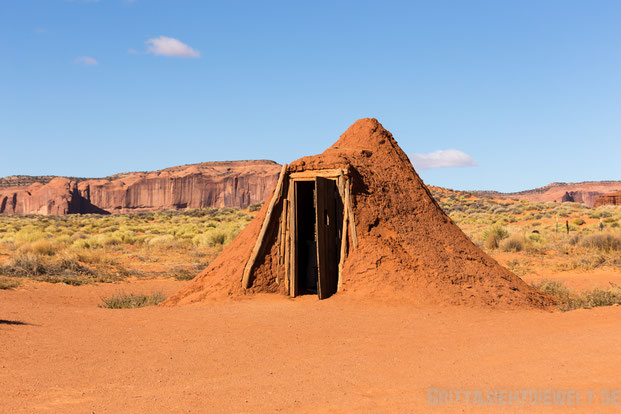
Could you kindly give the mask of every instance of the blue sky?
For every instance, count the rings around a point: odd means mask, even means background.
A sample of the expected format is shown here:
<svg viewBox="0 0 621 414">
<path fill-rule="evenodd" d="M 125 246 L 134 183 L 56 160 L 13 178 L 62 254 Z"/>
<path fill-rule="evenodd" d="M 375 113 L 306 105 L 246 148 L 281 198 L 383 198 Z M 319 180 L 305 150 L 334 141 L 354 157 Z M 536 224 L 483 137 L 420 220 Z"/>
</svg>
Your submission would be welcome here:
<svg viewBox="0 0 621 414">
<path fill-rule="evenodd" d="M 524 190 L 557 181 L 621 179 L 621 1 L 442 1 L 410 2 L 320 1 L 304 2 L 117 0 L 1 0 L 0 5 L 0 176 L 19 174 L 47 174 L 91 177 L 213 160 L 272 159 L 281 163 L 323 151 L 357 118 L 376 117 L 392 133 L 414 163 L 426 183 L 458 189 Z"/>
</svg>

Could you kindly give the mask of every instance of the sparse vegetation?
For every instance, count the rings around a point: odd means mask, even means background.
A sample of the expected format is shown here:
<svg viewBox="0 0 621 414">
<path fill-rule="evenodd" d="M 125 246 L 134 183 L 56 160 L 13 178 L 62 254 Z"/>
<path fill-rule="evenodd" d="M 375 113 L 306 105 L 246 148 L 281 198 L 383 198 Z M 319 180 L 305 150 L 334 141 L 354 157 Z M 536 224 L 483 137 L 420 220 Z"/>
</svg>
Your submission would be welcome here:
<svg viewBox="0 0 621 414">
<path fill-rule="evenodd" d="M 494 225 L 485 231 L 482 236 L 482 240 L 484 241 L 484 246 L 489 249 L 494 249 L 498 248 L 501 241 L 509 236 L 509 234 L 505 228 L 500 225 Z"/>
<path fill-rule="evenodd" d="M 606 206 L 591 208 L 579 203 L 569 203 L 535 202 L 477 197 L 471 193 L 434 189 L 433 193 L 440 205 L 456 224 L 477 244 L 493 256 L 501 254 L 510 254 L 522 257 L 538 257 L 537 267 L 547 267 L 556 271 L 567 271 L 572 270 L 585 271 L 605 267 L 621 270 L 621 258 L 619 254 L 621 242 L 621 208 L 617 206 Z"/>
<path fill-rule="evenodd" d="M 130 309 L 156 305 L 162 302 L 166 299 L 161 292 L 157 292 L 149 294 L 120 293 L 107 297 L 102 297 L 101 299 L 103 303 L 98 306 L 102 308 L 117 309 Z"/>
<path fill-rule="evenodd" d="M 519 252 L 523 250 L 524 246 L 523 237 L 518 235 L 514 235 L 502 241 L 500 246 L 503 251 Z"/>
<path fill-rule="evenodd" d="M 11 289 L 20 286 L 20 281 L 13 278 L 4 277 L 0 276 L 0 290 L 9 289 Z"/>
<path fill-rule="evenodd" d="M 595 307 L 604 306 L 621 305 L 621 286 L 617 285 L 612 285 L 607 289 L 598 288 L 578 293 L 572 291 L 561 282 L 546 280 L 532 286 L 555 297 L 558 303 L 560 311 L 568 311 L 578 309 L 590 309 Z"/>
<path fill-rule="evenodd" d="M 180 280 L 189 280 L 207 265 L 247 224 L 253 216 L 246 211 L 229 208 L 177 211 L 169 211 L 112 215 L 24 216 L 0 216 L 0 275 L 58 283 L 77 284 L 114 281 L 127 277 L 173 277 Z"/>
</svg>

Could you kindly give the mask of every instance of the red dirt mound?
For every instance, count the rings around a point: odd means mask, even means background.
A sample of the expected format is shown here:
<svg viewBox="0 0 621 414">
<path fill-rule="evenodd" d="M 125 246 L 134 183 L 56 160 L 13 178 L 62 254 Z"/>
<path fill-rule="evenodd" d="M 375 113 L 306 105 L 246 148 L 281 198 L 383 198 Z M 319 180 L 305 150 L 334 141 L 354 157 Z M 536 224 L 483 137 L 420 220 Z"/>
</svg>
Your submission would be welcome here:
<svg viewBox="0 0 621 414">
<path fill-rule="evenodd" d="M 358 242 L 355 248 L 350 245 L 341 276 L 342 285 L 337 295 L 394 300 L 404 300 L 422 304 L 460 304 L 478 306 L 523 307 L 543 307 L 553 304 L 553 299 L 530 287 L 518 277 L 501 266 L 471 242 L 440 208 L 391 134 L 376 119 L 361 119 L 352 125 L 335 144 L 321 154 L 302 158 L 287 167 L 287 174 L 308 170 L 345 169 L 351 182 L 352 205 Z M 284 292 L 284 284 L 280 277 L 276 236 L 272 235 L 264 256 L 254 275 L 252 286 L 248 291 L 241 288 L 242 272 L 257 239 L 269 202 L 254 220 L 222 253 L 211 265 L 197 276 L 190 285 L 167 300 L 166 305 L 188 304 L 227 297 L 235 297 L 259 291 Z"/>
</svg>

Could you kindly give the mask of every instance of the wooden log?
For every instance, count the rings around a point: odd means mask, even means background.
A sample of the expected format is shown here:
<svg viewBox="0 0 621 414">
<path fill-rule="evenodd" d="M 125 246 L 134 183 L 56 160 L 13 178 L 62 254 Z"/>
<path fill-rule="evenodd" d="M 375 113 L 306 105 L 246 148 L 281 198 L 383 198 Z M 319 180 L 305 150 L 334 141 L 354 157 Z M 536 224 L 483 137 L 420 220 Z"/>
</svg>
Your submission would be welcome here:
<svg viewBox="0 0 621 414">
<path fill-rule="evenodd" d="M 288 202 L 287 198 L 283 198 L 282 208 L 280 221 L 279 236 L 279 256 L 277 262 L 277 273 L 278 283 L 280 283 L 281 268 L 282 268 L 283 280 L 285 284 L 285 289 L 288 290 L 286 276 L 287 272 L 285 267 L 284 269 L 285 257 L 286 253 L 287 255 L 286 230 L 287 224 Z"/>
<path fill-rule="evenodd" d="M 281 216 L 280 238 L 279 255 L 279 263 L 282 264 L 284 263 L 284 260 L 286 248 L 286 239 L 285 241 L 287 223 L 288 217 L 288 199 L 284 198 L 283 200 Z"/>
<path fill-rule="evenodd" d="M 282 168 L 273 196 L 268 207 L 264 221 L 250 257 L 244 269 L 242 277 L 242 288 L 247 289 L 250 287 L 250 275 L 252 271 L 259 253 L 262 251 L 267 241 L 266 238 L 266 234 L 271 221 L 273 209 L 276 204 L 282 197 L 282 191 L 283 183 L 286 172 L 287 165 L 285 164 Z"/>
<path fill-rule="evenodd" d="M 358 244 L 355 224 L 355 220 L 351 203 L 351 181 L 347 180 L 345 195 L 345 202 L 348 213 L 349 228 L 352 242 L 354 248 L 356 248 Z"/>
<path fill-rule="evenodd" d="M 340 251 L 340 257 L 338 267 L 338 277 L 337 292 L 340 291 L 342 283 L 342 278 L 344 261 L 346 257 L 347 253 L 347 245 L 348 239 L 347 241 L 349 214 L 347 208 L 344 208 L 344 211 L 342 227 L 342 236 Z"/>
<path fill-rule="evenodd" d="M 303 180 L 307 179 L 310 180 L 314 180 L 314 178 L 318 176 L 328 178 L 336 178 L 345 171 L 341 169 L 323 169 L 321 170 L 309 170 L 298 172 L 294 172 L 290 173 L 290 178 L 295 179 Z"/>
</svg>

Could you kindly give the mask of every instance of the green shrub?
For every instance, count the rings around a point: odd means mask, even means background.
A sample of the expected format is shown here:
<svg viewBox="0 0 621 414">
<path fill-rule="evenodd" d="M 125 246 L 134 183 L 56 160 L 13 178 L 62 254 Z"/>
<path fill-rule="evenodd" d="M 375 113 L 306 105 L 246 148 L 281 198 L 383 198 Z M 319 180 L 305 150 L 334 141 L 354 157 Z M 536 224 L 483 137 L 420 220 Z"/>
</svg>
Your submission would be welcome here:
<svg viewBox="0 0 621 414">
<path fill-rule="evenodd" d="M 495 249 L 499 247 L 499 243 L 504 239 L 508 238 L 509 234 L 507 230 L 503 227 L 499 225 L 495 225 L 485 230 L 482 236 L 482 240 L 484 241 L 484 246 L 488 249 Z"/>
<path fill-rule="evenodd" d="M 24 246 L 24 250 L 28 250 L 36 254 L 50 256 L 54 255 L 60 250 L 59 246 L 46 239 L 40 239 L 28 245 Z"/>
<path fill-rule="evenodd" d="M 581 218 L 576 218 L 571 222 L 575 225 L 580 226 L 585 224 L 585 221 Z"/>
</svg>

